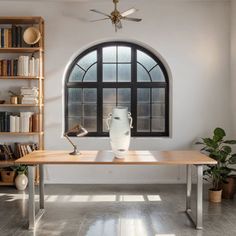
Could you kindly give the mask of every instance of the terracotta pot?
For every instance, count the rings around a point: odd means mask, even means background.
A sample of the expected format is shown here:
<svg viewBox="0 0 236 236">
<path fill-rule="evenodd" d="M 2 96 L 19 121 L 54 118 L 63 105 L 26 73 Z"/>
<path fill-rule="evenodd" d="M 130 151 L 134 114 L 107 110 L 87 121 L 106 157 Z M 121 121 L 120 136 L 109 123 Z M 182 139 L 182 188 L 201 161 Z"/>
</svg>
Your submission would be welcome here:
<svg viewBox="0 0 236 236">
<path fill-rule="evenodd" d="M 222 196 L 222 190 L 220 190 L 216 191 L 216 190 L 209 189 L 208 193 L 209 201 L 212 202 L 217 203 L 221 202 Z"/>
<path fill-rule="evenodd" d="M 222 186 L 223 191 L 222 192 L 222 198 L 227 199 L 233 199 L 235 193 L 236 187 L 236 181 L 235 176 L 230 176 L 227 178 L 227 182 L 229 183 L 224 183 Z"/>
</svg>

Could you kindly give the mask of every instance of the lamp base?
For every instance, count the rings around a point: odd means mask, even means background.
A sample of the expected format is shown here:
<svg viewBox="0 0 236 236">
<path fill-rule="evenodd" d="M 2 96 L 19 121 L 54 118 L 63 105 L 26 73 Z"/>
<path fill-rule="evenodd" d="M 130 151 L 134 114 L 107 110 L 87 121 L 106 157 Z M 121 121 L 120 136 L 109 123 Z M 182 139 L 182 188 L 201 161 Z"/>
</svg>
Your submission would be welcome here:
<svg viewBox="0 0 236 236">
<path fill-rule="evenodd" d="M 80 155 L 81 153 L 77 150 L 72 151 L 74 152 L 68 153 L 71 155 Z"/>
</svg>

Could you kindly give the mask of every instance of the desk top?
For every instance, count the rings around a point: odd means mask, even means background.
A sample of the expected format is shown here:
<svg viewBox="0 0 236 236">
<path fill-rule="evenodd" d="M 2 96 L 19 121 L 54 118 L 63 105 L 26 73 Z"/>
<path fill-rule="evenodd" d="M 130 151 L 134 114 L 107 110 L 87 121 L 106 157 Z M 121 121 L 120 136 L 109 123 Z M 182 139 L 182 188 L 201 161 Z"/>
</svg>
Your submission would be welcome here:
<svg viewBox="0 0 236 236">
<path fill-rule="evenodd" d="M 39 151 L 35 151 L 23 157 L 16 160 L 15 163 L 18 164 L 34 165 L 39 164 L 85 164 L 108 165 L 172 165 L 201 164 L 217 164 L 216 161 L 203 154 L 198 151 L 130 151 L 126 154 L 124 159 L 116 159 L 112 151 L 81 151 L 81 155 L 72 156 L 67 153 L 70 151 L 63 151 L 41 150 Z"/>
</svg>

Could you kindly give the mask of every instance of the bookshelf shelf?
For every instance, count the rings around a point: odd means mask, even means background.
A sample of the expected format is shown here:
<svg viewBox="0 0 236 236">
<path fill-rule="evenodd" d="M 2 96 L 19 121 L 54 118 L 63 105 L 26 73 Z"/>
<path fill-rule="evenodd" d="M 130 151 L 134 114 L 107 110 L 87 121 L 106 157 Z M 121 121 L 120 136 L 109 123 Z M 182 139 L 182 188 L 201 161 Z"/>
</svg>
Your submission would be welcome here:
<svg viewBox="0 0 236 236">
<path fill-rule="evenodd" d="M 41 105 L 37 104 L 38 105 L 34 104 L 0 104 L 0 107 L 41 107 L 45 105 L 43 104 L 39 104 Z"/>
<path fill-rule="evenodd" d="M 43 80 L 45 78 L 41 77 L 37 77 L 23 76 L 0 76 L 0 79 L 5 80 L 9 80 L 7 79 L 14 80 L 41 80 L 39 79 Z"/>
<path fill-rule="evenodd" d="M 14 186 L 16 184 L 13 182 L 4 182 L 0 181 L 0 186 Z"/>
<path fill-rule="evenodd" d="M 4 166 L 13 165 L 15 164 L 15 161 L 13 160 L 9 161 L 11 160 L 6 161 L 4 160 L 0 160 L 0 166 Z"/>
<path fill-rule="evenodd" d="M 45 133 L 43 132 L 0 132 L 0 135 L 12 135 L 16 136 L 14 135 L 23 136 L 27 136 L 30 135 L 28 136 L 33 135 L 42 135 Z"/>
<path fill-rule="evenodd" d="M 43 18 L 39 16 L 32 17 L 28 16 L 20 17 L 14 17 L 2 16 L 4 17 L 0 17 L 0 24 L 40 24 L 38 23 L 43 22 Z"/>
<path fill-rule="evenodd" d="M 0 48 L 0 53 L 30 53 L 39 52 L 43 52 L 43 49 L 39 47 L 27 47 L 23 48 Z"/>
</svg>

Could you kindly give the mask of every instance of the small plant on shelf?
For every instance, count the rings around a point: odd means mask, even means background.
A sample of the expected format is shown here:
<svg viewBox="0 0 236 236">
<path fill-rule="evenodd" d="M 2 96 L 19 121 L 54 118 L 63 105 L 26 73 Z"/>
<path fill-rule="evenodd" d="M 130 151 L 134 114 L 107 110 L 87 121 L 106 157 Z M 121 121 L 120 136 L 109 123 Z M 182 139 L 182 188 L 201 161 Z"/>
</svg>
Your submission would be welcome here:
<svg viewBox="0 0 236 236">
<path fill-rule="evenodd" d="M 205 146 L 200 150 L 205 153 L 210 157 L 217 161 L 217 165 L 207 165 L 207 169 L 204 172 L 204 179 L 212 183 L 212 187 L 209 191 L 209 200 L 213 202 L 220 202 L 222 193 L 222 185 L 227 182 L 227 178 L 232 171 L 236 171 L 236 169 L 232 168 L 232 164 L 236 164 L 236 153 L 232 153 L 231 145 L 236 144 L 236 140 L 226 140 L 224 139 L 226 135 L 225 131 L 221 128 L 216 128 L 213 133 L 213 137 L 209 138 L 202 138 L 202 142 L 197 142 L 197 143 Z"/>
</svg>

